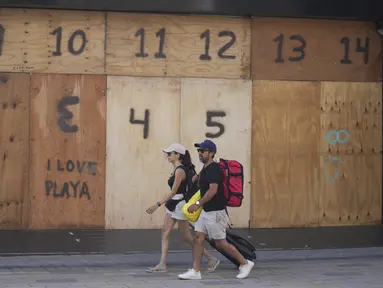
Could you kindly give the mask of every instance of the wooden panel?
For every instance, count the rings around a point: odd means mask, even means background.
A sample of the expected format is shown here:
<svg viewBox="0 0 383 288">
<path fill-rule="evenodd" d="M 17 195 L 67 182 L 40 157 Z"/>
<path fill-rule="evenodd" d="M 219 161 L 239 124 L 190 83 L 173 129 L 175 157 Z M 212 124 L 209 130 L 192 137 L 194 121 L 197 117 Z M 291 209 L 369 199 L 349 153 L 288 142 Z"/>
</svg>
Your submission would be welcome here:
<svg viewBox="0 0 383 288">
<path fill-rule="evenodd" d="M 145 14 L 108 13 L 107 56 L 107 75 L 163 76 L 203 77 L 226 78 L 250 78 L 250 19 L 209 16 L 184 16 Z"/>
<path fill-rule="evenodd" d="M 252 188 L 251 227 L 278 227 L 307 226 L 318 225 L 318 189 L 319 159 L 318 155 L 319 127 L 320 84 L 311 82 L 257 81 L 253 81 L 252 159 Z"/>
<path fill-rule="evenodd" d="M 252 28 L 252 78 L 262 80 L 303 80 L 352 81 L 378 81 L 381 77 L 381 54 L 380 37 L 376 31 L 374 23 L 369 22 L 330 20 L 266 18 L 253 19 Z"/>
<path fill-rule="evenodd" d="M 381 169 L 382 163 L 382 117 L 381 98 L 382 92 L 381 83 L 336 83 L 326 82 L 322 84 L 321 101 L 321 137 L 320 141 L 321 167 L 320 221 L 321 225 L 350 225 L 380 223 L 382 215 L 382 189 Z"/>
<path fill-rule="evenodd" d="M 106 76 L 81 76 L 32 74 L 31 87 L 31 138 L 30 147 L 31 151 L 30 176 L 31 209 L 29 227 L 33 229 L 68 228 L 104 228 L 105 145 L 106 106 Z"/>
<path fill-rule="evenodd" d="M 29 142 L 29 92 L 30 76 L 19 74 L 0 74 L 0 229 L 18 229 L 25 228 L 23 221 L 23 214 L 28 208 L 27 198 L 28 184 Z"/>
<path fill-rule="evenodd" d="M 182 79 L 181 118 L 181 142 L 189 148 L 194 162 L 199 171 L 202 167 L 193 144 L 202 141 L 206 138 L 209 138 L 217 144 L 217 153 L 216 158 L 235 159 L 241 162 L 244 167 L 245 176 L 244 199 L 241 208 L 228 208 L 228 209 L 233 226 L 239 228 L 248 227 L 249 223 L 250 207 L 250 178 L 251 114 L 251 81 L 245 80 L 198 79 Z"/>
<path fill-rule="evenodd" d="M 104 37 L 105 33 L 104 14 L 100 12 L 76 11 L 41 10 L 15 9 L 0 9 L 0 34 L 1 44 L 0 71 L 21 72 L 69 73 L 96 74 L 104 73 Z"/>
<path fill-rule="evenodd" d="M 166 182 L 173 170 L 172 166 L 167 162 L 161 149 L 168 147 L 171 143 L 179 141 L 180 105 L 180 83 L 178 79 L 150 78 L 111 76 L 108 79 L 107 128 L 107 159 L 106 192 L 106 210 L 105 217 L 106 227 L 112 229 L 131 229 L 160 228 L 164 220 L 164 207 L 160 208 L 151 216 L 144 211 L 171 191 Z"/>
</svg>

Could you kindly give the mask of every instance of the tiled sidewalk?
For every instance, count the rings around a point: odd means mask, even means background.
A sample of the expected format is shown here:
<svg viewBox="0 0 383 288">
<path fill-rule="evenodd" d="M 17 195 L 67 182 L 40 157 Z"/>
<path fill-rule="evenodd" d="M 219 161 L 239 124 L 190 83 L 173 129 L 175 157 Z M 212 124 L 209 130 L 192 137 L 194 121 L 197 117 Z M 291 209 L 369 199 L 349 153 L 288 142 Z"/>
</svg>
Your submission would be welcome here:
<svg viewBox="0 0 383 288">
<path fill-rule="evenodd" d="M 168 273 L 150 273 L 144 272 L 149 265 L 156 264 L 159 258 L 159 254 L 109 255 L 60 256 L 36 256 L 0 257 L 0 288 L 7 287 L 23 288 L 28 287 L 79 287 L 83 288 L 152 287 L 245 287 L 320 288 L 383 288 L 383 248 L 364 248 L 358 249 L 302 251 L 260 251 L 254 268 L 248 279 L 238 281 L 235 277 L 238 272 L 233 265 L 223 258 L 220 254 L 216 254 L 223 262 L 214 273 L 209 274 L 203 273 L 203 279 L 199 281 L 185 281 L 177 279 L 177 275 L 190 268 L 192 259 L 190 252 L 170 253 L 168 261 Z"/>
</svg>

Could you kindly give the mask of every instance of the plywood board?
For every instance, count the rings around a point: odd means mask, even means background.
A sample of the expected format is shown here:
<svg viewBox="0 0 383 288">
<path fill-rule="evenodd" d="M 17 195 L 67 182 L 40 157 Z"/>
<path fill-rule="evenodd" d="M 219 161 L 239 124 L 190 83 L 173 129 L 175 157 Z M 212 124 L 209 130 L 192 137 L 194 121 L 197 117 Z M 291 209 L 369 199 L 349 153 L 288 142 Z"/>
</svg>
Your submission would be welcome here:
<svg viewBox="0 0 383 288">
<path fill-rule="evenodd" d="M 262 228 L 283 227 L 314 226 L 318 224 L 318 204 L 319 192 L 318 188 L 319 166 L 318 145 L 319 141 L 320 123 L 319 119 L 320 113 L 319 107 L 320 103 L 320 84 L 315 82 L 269 81 L 253 81 L 252 124 L 252 148 L 251 227 Z"/>
<path fill-rule="evenodd" d="M 382 92 L 381 83 L 366 83 L 324 82 L 322 86 L 321 99 L 321 133 L 320 142 L 321 168 L 320 221 L 320 225 L 347 225 L 372 224 L 381 222 L 382 196 L 382 180 L 381 176 L 382 158 L 382 117 L 381 98 Z"/>
<path fill-rule="evenodd" d="M 108 21 L 106 70 L 108 75 L 160 76 L 200 77 L 221 78 L 250 78 L 250 44 L 251 32 L 249 19 L 234 18 L 218 16 L 187 16 L 144 14 L 108 13 L 107 17 Z"/>
<path fill-rule="evenodd" d="M 161 148 L 165 148 L 174 142 L 179 142 L 180 110 L 180 80 L 170 78 L 145 78 L 121 76 L 108 76 L 107 128 L 107 159 L 106 192 L 106 206 L 105 221 L 107 229 L 130 229 L 161 228 L 164 220 L 164 207 L 159 208 L 154 214 L 150 215 L 145 212 L 147 208 L 163 198 L 170 190 L 167 181 L 173 170 L 172 166 L 165 158 Z"/>
<path fill-rule="evenodd" d="M 379 81 L 381 77 L 381 50 L 380 39 L 373 22 L 330 20 L 305 19 L 271 18 L 254 18 L 252 24 L 252 78 L 259 80 L 297 80 L 326 81 Z"/>
<path fill-rule="evenodd" d="M 23 215 L 29 207 L 27 195 L 28 189 L 29 140 L 29 93 L 30 75 L 20 74 L 9 74 L 1 73 L 0 76 L 0 229 L 19 229 L 26 228 L 23 221 Z"/>
<path fill-rule="evenodd" d="M 251 165 L 250 161 L 251 145 L 251 81 L 247 80 L 197 79 L 182 79 L 181 118 L 181 142 L 191 150 L 191 155 L 195 164 L 199 171 L 203 166 L 199 161 L 197 152 L 193 145 L 194 143 L 202 141 L 207 138 L 216 143 L 217 147 L 217 153 L 216 158 L 233 159 L 240 161 L 244 168 L 245 177 L 244 198 L 242 207 L 228 208 L 230 218 L 234 228 L 241 228 L 248 227 L 249 223 L 250 207 L 251 200 L 250 195 L 250 177 Z"/>
<path fill-rule="evenodd" d="M 63 73 L 100 74 L 104 73 L 104 42 L 105 32 L 104 13 L 100 12 L 21 9 L 0 9 L 0 70 L 10 72 L 30 72 Z"/>
<path fill-rule="evenodd" d="M 104 228 L 104 210 L 105 178 L 106 80 L 106 76 L 87 76 L 47 74 L 34 74 L 31 81 L 31 132 L 30 149 L 31 153 L 30 168 L 30 186 L 31 208 L 29 218 L 29 228 L 37 229 L 92 228 Z"/>
</svg>

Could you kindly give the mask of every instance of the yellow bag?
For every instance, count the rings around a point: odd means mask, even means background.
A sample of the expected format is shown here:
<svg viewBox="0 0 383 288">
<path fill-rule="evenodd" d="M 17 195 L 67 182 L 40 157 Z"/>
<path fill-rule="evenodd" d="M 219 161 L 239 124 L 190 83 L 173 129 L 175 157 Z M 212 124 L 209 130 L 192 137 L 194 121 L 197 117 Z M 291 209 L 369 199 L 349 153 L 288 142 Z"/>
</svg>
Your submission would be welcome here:
<svg viewBox="0 0 383 288">
<path fill-rule="evenodd" d="M 200 215 L 202 210 L 202 206 L 197 209 L 194 213 L 190 213 L 187 211 L 189 207 L 201 198 L 200 194 L 200 190 L 198 190 L 184 206 L 183 205 L 182 212 L 183 214 L 188 221 L 193 222 L 193 223 L 197 221 Z"/>
</svg>

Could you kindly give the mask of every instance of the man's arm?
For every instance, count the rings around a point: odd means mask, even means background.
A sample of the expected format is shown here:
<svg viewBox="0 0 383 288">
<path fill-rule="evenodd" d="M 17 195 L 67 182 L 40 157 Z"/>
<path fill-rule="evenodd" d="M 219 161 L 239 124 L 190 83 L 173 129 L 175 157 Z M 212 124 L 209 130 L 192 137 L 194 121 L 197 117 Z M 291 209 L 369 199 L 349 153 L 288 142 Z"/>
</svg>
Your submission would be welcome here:
<svg viewBox="0 0 383 288">
<path fill-rule="evenodd" d="M 218 190 L 218 184 L 216 183 L 210 183 L 209 185 L 209 189 L 203 197 L 199 200 L 200 206 L 202 206 L 207 202 L 211 200 L 216 194 Z"/>
</svg>

